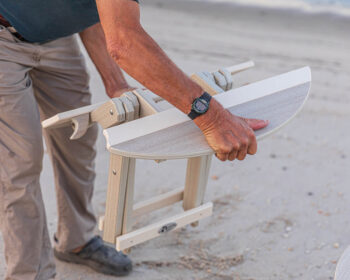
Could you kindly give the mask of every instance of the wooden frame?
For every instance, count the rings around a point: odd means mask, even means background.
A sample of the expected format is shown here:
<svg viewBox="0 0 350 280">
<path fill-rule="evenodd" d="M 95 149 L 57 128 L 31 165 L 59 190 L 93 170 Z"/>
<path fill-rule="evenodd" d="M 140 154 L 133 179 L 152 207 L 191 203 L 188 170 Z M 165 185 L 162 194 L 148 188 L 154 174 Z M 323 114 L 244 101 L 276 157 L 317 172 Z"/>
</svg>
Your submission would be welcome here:
<svg viewBox="0 0 350 280">
<path fill-rule="evenodd" d="M 198 221 L 211 215 L 212 215 L 212 208 L 213 206 L 211 202 L 209 202 L 199 207 L 186 211 L 182 213 L 150 225 L 116 238 L 116 249 L 121 251 L 132 247 L 141 243 L 159 236 L 162 234 L 169 232 L 176 229 Z"/>
<path fill-rule="evenodd" d="M 188 224 L 197 225 L 199 220 L 212 215 L 212 203 L 203 204 L 213 152 L 209 147 L 199 129 L 191 122 L 187 116 L 175 108 L 168 109 L 163 112 L 158 103 L 164 101 L 149 91 L 139 90 L 127 93 L 120 98 L 112 99 L 105 103 L 97 104 L 58 114 L 42 123 L 44 128 L 53 128 L 63 126 L 72 125 L 74 131 L 70 139 L 77 139 L 84 135 L 89 126 L 95 121 L 103 127 L 110 156 L 109 174 L 105 214 L 99 221 L 99 228 L 103 233 L 104 241 L 114 244 L 118 250 L 128 251 L 131 247 Z M 225 91 L 230 88 L 232 83 L 231 75 L 255 66 L 252 61 L 222 69 L 214 73 L 204 72 L 197 73 L 191 77 L 214 96 L 216 100 L 233 113 L 247 117 L 256 117 L 267 116 L 272 107 L 278 114 L 278 120 L 273 119 L 272 124 L 266 129 L 257 132 L 258 139 L 275 131 L 284 125 L 300 111 L 307 98 L 311 82 L 311 73 L 308 67 L 297 70 L 236 89 Z M 171 159 L 184 158 L 188 159 L 185 184 L 184 188 L 176 189 L 134 205 L 134 185 L 136 162 L 136 158 L 141 158 L 161 161 Z M 182 201 L 184 212 L 136 230 L 132 228 L 135 217 L 169 206 Z M 139 148 L 140 142 L 148 143 L 148 147 Z M 280 108 L 270 100 L 279 100 Z"/>
</svg>

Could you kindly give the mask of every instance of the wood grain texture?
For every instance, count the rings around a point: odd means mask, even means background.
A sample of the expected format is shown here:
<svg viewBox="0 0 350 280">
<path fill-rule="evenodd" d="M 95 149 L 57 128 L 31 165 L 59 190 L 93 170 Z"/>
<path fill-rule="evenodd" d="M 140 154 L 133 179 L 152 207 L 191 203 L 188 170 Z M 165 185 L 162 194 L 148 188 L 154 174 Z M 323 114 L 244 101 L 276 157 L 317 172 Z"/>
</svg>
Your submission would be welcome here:
<svg viewBox="0 0 350 280">
<path fill-rule="evenodd" d="M 129 166 L 129 158 L 111 154 L 108 184 L 105 213 L 103 227 L 103 240 L 110 243 L 114 244 L 116 237 L 122 234 L 122 225 L 124 214 L 125 197 L 126 191 L 128 170 Z"/>
<path fill-rule="evenodd" d="M 122 225 L 122 234 L 126 234 L 126 233 L 130 232 L 133 225 L 133 215 L 134 193 L 135 173 L 136 163 L 136 159 L 132 158 L 129 159 L 129 164 L 127 172 L 127 176 L 126 189 L 124 205 L 124 213 Z"/>
<path fill-rule="evenodd" d="M 146 214 L 173 204 L 182 200 L 183 200 L 184 194 L 184 190 L 185 189 L 181 188 L 180 189 L 176 189 L 171 191 L 151 198 L 151 199 L 144 201 L 135 204 L 133 212 L 133 216 L 138 216 Z"/>
<path fill-rule="evenodd" d="M 193 157 L 212 154 L 213 152 L 207 143 L 202 133 L 199 129 L 187 116 L 176 109 L 171 109 L 152 116 L 124 124 L 104 131 L 107 141 L 107 145 L 111 153 L 132 157 L 148 159 L 172 159 Z M 309 67 L 298 70 L 224 93 L 214 96 L 218 101 L 232 113 L 239 116 L 250 118 L 257 118 L 269 120 L 270 124 L 265 128 L 256 132 L 257 139 L 259 139 L 272 133 L 283 126 L 299 112 L 307 99 L 311 84 L 311 75 Z"/>
<path fill-rule="evenodd" d="M 197 157 L 188 159 L 185 184 L 183 203 L 183 207 L 185 211 L 191 209 L 195 208 L 203 204 L 204 200 L 204 197 L 207 185 L 212 156 L 211 154 L 206 156 Z M 191 224 L 193 227 L 198 226 L 198 222 L 196 222 Z"/>
<path fill-rule="evenodd" d="M 98 122 L 101 126 L 104 129 L 121 123 L 125 121 L 126 117 L 126 115 L 122 101 L 117 98 L 113 98 L 97 108 L 91 112 L 90 117 L 92 122 Z"/>
<path fill-rule="evenodd" d="M 148 91 L 137 89 L 139 90 L 134 90 L 133 93 L 137 96 L 139 104 L 140 104 L 140 118 L 147 116 L 149 116 L 157 113 L 161 111 L 161 109 L 153 99 L 152 97 L 152 93 Z"/>
<path fill-rule="evenodd" d="M 106 102 L 101 102 L 95 104 L 82 107 L 72 110 L 65 112 L 60 113 L 42 122 L 42 126 L 44 129 L 49 128 L 56 128 L 65 126 L 69 126 L 71 122 L 71 119 L 77 116 L 92 112 L 94 110 L 105 103 Z"/>
<path fill-rule="evenodd" d="M 183 206 L 184 210 L 188 210 L 197 207 L 203 203 L 205 191 L 206 189 L 208 178 L 211 161 L 212 155 L 207 156 L 195 157 L 188 160 L 185 185 L 184 193 Z"/>
<path fill-rule="evenodd" d="M 211 76 L 211 73 L 207 72 L 199 72 L 190 76 L 192 80 L 196 82 L 202 89 L 211 95 L 215 95 L 215 94 L 224 92 L 224 91 L 221 87 L 216 84 L 215 80 L 208 76 Z"/>
<path fill-rule="evenodd" d="M 173 230 L 184 226 L 188 224 L 192 223 L 209 216 L 212 215 L 212 203 L 207 203 L 199 207 L 186 211 L 182 213 L 142 228 L 121 236 L 116 238 L 116 249 L 120 251 L 131 247 L 146 241 L 154 238 L 160 235 L 159 230 L 165 225 L 172 223 L 176 223 L 176 226 Z"/>
</svg>

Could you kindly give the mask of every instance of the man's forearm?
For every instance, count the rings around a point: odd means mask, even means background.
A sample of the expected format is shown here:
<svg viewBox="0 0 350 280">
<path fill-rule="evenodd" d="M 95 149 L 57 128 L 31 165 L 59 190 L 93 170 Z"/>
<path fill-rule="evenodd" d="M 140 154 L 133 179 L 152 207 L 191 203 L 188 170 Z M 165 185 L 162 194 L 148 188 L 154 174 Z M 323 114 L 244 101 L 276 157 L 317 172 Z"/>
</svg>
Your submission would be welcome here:
<svg viewBox="0 0 350 280">
<path fill-rule="evenodd" d="M 106 46 L 106 42 L 103 30 L 100 23 L 99 23 L 81 32 L 80 36 L 85 47 L 89 55 L 96 67 L 104 83 L 106 90 L 107 94 L 112 97 L 120 90 L 128 88 L 129 86 L 124 77 L 122 72 L 119 67 L 116 63 L 114 59 L 110 56 Z"/>
<path fill-rule="evenodd" d="M 189 112 L 191 104 L 195 98 L 200 96 L 203 90 L 196 84 L 175 65 L 143 29 L 133 30 L 128 32 L 129 39 L 126 46 L 114 45 L 114 40 L 110 43 L 109 48 L 111 55 L 124 70 L 140 82 L 147 88 L 164 98 L 184 112 Z"/>
<path fill-rule="evenodd" d="M 138 4 L 134 1 L 126 0 L 96 0 L 100 18 L 106 36 L 108 49 L 111 55 L 125 71 L 154 92 L 167 100 L 185 113 L 190 113 L 192 101 L 202 94 L 203 90 L 178 68 L 166 55 L 149 35 L 145 32 L 140 23 L 140 13 Z M 257 129 L 265 127 L 269 122 L 258 120 L 246 120 L 233 115 L 222 107 L 216 100 L 212 99 L 209 110 L 194 120 L 204 134 L 208 143 L 221 161 L 237 159 L 243 160 L 247 154 L 255 154 L 257 150 L 257 142 L 252 128 Z"/>
<path fill-rule="evenodd" d="M 165 99 L 185 113 L 189 113 L 191 109 L 191 105 L 194 99 L 200 96 L 203 92 L 202 88 L 195 83 L 172 62 L 151 37 L 147 34 L 139 23 L 139 10 L 134 8 L 138 5 L 134 1 L 112 0 L 97 0 L 97 4 L 99 11 L 101 22 L 106 36 L 109 52 L 119 65 L 130 75 L 149 89 Z M 220 106 L 214 99 L 208 112 L 195 120 L 198 125 L 201 119 L 208 118 L 215 111 L 214 108 Z M 117 13 L 122 10 L 122 14 Z M 209 119 L 213 119 L 212 115 Z"/>
</svg>

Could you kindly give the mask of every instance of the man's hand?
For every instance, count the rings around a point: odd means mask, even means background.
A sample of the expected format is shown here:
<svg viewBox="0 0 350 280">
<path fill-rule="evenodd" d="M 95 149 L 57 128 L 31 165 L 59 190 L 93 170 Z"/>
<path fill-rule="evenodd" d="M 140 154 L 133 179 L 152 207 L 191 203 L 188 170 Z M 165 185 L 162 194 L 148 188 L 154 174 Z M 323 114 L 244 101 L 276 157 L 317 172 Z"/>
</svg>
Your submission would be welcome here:
<svg viewBox="0 0 350 280">
<path fill-rule="evenodd" d="M 192 80 L 174 64 L 159 46 L 146 32 L 140 24 L 140 12 L 138 4 L 134 1 L 126 0 L 96 0 L 101 22 L 107 42 L 107 48 L 111 56 L 121 68 L 151 91 L 165 99 L 186 114 L 190 113 L 192 101 L 203 94 L 203 89 Z M 256 154 L 257 147 L 256 140 L 252 128 L 261 128 L 266 126 L 268 122 L 253 120 L 247 121 L 232 115 L 213 99 L 208 112 L 194 120 L 195 122 L 204 133 L 210 146 L 214 149 L 219 159 L 224 160 L 237 158 L 243 160 L 247 154 Z"/>
<path fill-rule="evenodd" d="M 129 87 L 131 86 L 124 88 L 114 91 L 110 93 L 108 93 L 108 96 L 111 98 L 115 98 L 119 97 L 124 93 L 132 91 L 136 89 L 136 87 Z"/>
<path fill-rule="evenodd" d="M 232 161 L 236 159 L 240 160 L 244 160 L 247 154 L 254 155 L 257 151 L 257 142 L 253 130 L 257 130 L 265 127 L 268 125 L 268 121 L 252 119 L 245 119 L 233 115 L 228 111 L 222 108 L 221 105 L 214 101 L 211 103 L 211 107 L 207 113 L 195 119 L 196 123 L 203 132 L 208 143 L 215 152 L 217 158 L 223 161 L 227 160 Z M 221 107 L 221 108 L 214 108 L 216 107 Z"/>
</svg>

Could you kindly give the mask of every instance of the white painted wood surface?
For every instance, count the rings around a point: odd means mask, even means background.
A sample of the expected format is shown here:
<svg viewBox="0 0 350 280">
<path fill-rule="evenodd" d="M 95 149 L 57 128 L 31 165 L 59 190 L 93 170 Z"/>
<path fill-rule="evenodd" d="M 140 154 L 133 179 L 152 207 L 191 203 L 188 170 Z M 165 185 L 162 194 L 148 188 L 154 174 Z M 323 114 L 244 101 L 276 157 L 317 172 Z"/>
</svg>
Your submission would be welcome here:
<svg viewBox="0 0 350 280">
<path fill-rule="evenodd" d="M 225 69 L 233 75 L 238 73 L 249 69 L 254 67 L 255 65 L 256 64 L 252 61 L 248 61 L 240 64 L 225 68 Z"/>
<path fill-rule="evenodd" d="M 116 246 L 117 250 L 124 250 L 131 247 L 146 241 L 154 238 L 162 234 L 159 232 L 162 227 L 171 223 L 175 223 L 176 225 L 173 230 L 180 228 L 186 225 L 202 219 L 212 215 L 212 211 L 213 203 L 209 202 L 197 208 L 186 211 L 182 213 L 150 225 L 121 236 L 116 238 Z"/>
<path fill-rule="evenodd" d="M 184 210 L 188 210 L 197 207 L 202 204 L 204 200 L 204 196 L 207 184 L 210 167 L 211 163 L 212 155 L 197 157 L 188 159 L 187 169 L 186 171 L 185 188 L 184 193 L 183 206 Z"/>
<path fill-rule="evenodd" d="M 125 112 L 123 104 L 119 98 L 113 98 L 108 101 L 94 110 L 90 113 L 90 118 L 92 122 L 98 122 L 101 126 L 103 128 L 108 128 L 115 125 L 119 124 L 125 121 L 126 117 L 126 112 Z"/>
<path fill-rule="evenodd" d="M 204 200 L 204 197 L 207 185 L 209 174 L 212 157 L 212 155 L 205 155 L 207 156 L 196 157 L 188 159 L 185 184 L 183 203 L 183 207 L 184 211 L 195 208 L 203 204 Z M 198 226 L 199 222 L 197 221 L 191 224 L 194 227 Z"/>
<path fill-rule="evenodd" d="M 224 90 L 228 90 L 232 88 L 232 76 L 238 73 L 249 69 L 255 66 L 254 61 L 250 61 L 243 63 L 226 68 L 222 68 L 215 72 L 209 73 L 211 72 L 198 72 L 191 75 L 191 79 L 201 86 L 203 90 L 204 90 L 210 94 L 213 95 L 224 92 Z"/>
<path fill-rule="evenodd" d="M 140 106 L 140 117 L 143 118 L 143 117 L 155 114 L 163 110 L 161 110 L 161 109 L 153 99 L 152 97 L 154 94 L 149 91 L 140 90 L 138 89 L 139 90 L 134 90 L 133 93 L 137 96 Z"/>
<path fill-rule="evenodd" d="M 135 173 L 136 163 L 136 159 L 130 157 L 129 162 L 127 177 L 126 189 L 124 205 L 124 214 L 122 224 L 122 234 L 124 234 L 130 232 L 132 228 L 133 224 L 133 213 L 134 193 Z"/>
<path fill-rule="evenodd" d="M 168 159 L 185 158 L 206 155 L 213 153 L 200 130 L 186 115 L 177 109 L 174 108 L 160 113 L 104 130 L 108 149 L 113 153 L 130 157 L 149 159 Z M 256 132 L 257 139 L 259 139 L 277 130 L 294 117 L 301 109 L 307 99 L 311 84 L 311 71 L 309 67 L 299 69 L 239 88 L 214 96 L 214 98 L 233 113 L 240 116 L 254 118 L 268 119 L 270 122 L 269 126 Z"/>
<path fill-rule="evenodd" d="M 182 200 L 183 200 L 184 194 L 184 190 L 183 188 L 179 188 L 160 195 L 154 197 L 148 200 L 143 201 L 136 204 L 135 205 L 133 211 L 133 217 L 138 216 L 146 214 L 151 212 L 171 205 Z"/>
<path fill-rule="evenodd" d="M 88 113 L 80 115 L 79 115 L 73 118 L 71 123 L 73 131 L 72 135 L 70 136 L 70 140 L 74 140 L 79 138 L 83 136 L 87 131 L 90 125 L 90 118 Z"/>
<path fill-rule="evenodd" d="M 122 226 L 124 214 L 125 198 L 127 183 L 129 172 L 129 163 L 130 159 L 125 157 L 120 156 L 111 154 L 109 172 L 108 187 L 107 192 L 106 207 L 103 225 L 103 240 L 110 243 L 114 244 L 116 236 L 122 235 Z"/>
<path fill-rule="evenodd" d="M 338 262 L 336 269 L 335 276 L 334 280 L 350 280 L 350 247 L 348 247 L 344 252 Z"/>
<path fill-rule="evenodd" d="M 72 110 L 65 112 L 60 113 L 42 122 L 42 126 L 44 129 L 49 128 L 56 128 L 64 126 L 69 126 L 73 118 L 83 114 L 90 113 L 97 108 L 105 103 L 106 102 L 102 102 L 82 107 Z"/>
<path fill-rule="evenodd" d="M 128 211 L 128 215 L 130 212 L 132 217 L 135 217 L 147 214 L 151 212 L 174 204 L 183 200 L 184 194 L 184 188 L 179 188 L 168 192 L 151 198 L 147 200 L 139 202 L 134 205 L 132 210 L 123 208 Z M 99 217 L 98 229 L 103 232 L 104 224 L 104 216 Z M 129 192 L 129 198 L 133 196 L 130 195 L 131 191 Z M 128 201 L 128 194 L 126 194 L 127 199 Z"/>
</svg>

